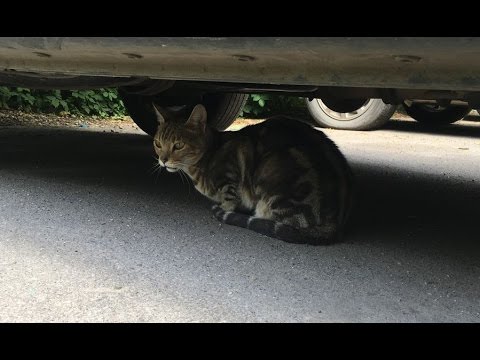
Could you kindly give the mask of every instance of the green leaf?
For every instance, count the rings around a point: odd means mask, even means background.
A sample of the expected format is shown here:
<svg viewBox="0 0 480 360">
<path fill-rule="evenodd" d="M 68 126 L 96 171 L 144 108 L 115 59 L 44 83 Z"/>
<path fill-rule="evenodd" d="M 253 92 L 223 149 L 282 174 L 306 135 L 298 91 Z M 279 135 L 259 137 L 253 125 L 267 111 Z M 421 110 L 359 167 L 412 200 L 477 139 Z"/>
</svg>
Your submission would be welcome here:
<svg viewBox="0 0 480 360">
<path fill-rule="evenodd" d="M 31 105 L 33 105 L 35 102 L 35 98 L 33 96 L 29 95 L 27 96 L 26 96 L 25 100 Z"/>
<path fill-rule="evenodd" d="M 69 111 L 69 108 L 67 102 L 64 100 L 60 100 L 60 103 L 65 111 Z"/>
<path fill-rule="evenodd" d="M 57 108 L 58 107 L 60 103 L 58 99 L 56 98 L 54 98 L 51 103 L 54 107 L 55 108 Z"/>
<path fill-rule="evenodd" d="M 87 105 L 83 104 L 82 106 L 81 104 L 81 108 L 88 114 L 90 114 L 91 110 L 90 109 Z"/>
</svg>

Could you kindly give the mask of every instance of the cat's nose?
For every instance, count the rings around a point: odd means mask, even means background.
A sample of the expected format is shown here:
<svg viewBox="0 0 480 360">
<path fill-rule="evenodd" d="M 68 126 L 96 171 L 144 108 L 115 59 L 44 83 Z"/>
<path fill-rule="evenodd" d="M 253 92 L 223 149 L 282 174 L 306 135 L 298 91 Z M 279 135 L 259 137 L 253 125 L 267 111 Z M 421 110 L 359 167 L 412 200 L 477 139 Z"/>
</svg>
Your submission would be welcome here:
<svg viewBox="0 0 480 360">
<path fill-rule="evenodd" d="M 159 158 L 161 163 L 162 166 L 163 164 L 163 167 L 168 160 L 169 159 L 165 157 L 163 158 Z"/>
</svg>

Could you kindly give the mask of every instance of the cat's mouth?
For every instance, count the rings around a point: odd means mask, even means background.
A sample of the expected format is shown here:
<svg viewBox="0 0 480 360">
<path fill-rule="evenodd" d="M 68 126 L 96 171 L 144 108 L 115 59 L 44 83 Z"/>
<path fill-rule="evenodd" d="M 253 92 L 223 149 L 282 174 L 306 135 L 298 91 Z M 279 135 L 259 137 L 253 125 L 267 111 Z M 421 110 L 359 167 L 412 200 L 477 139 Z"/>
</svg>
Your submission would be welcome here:
<svg viewBox="0 0 480 360">
<path fill-rule="evenodd" d="M 173 167 L 165 166 L 166 170 L 169 172 L 177 172 L 178 170 L 178 169 Z"/>
</svg>

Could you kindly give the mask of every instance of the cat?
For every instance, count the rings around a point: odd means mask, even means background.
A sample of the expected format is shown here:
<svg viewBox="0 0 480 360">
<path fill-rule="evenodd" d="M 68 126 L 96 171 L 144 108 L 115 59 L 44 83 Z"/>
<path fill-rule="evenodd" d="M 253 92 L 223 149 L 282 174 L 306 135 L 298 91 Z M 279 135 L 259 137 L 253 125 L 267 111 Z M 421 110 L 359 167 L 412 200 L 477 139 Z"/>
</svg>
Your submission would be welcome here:
<svg viewBox="0 0 480 360">
<path fill-rule="evenodd" d="M 187 119 L 154 105 L 154 109 L 159 124 L 153 142 L 160 166 L 171 172 L 181 171 L 190 177 L 196 189 L 215 203 L 212 209 L 214 216 L 221 222 L 250 229 L 259 233 L 288 242 L 318 245 L 341 241 L 352 205 L 353 195 L 353 174 L 344 156 L 333 142 L 322 132 L 305 123 L 282 116 L 271 118 L 258 124 L 247 126 L 240 130 L 220 132 L 208 126 L 206 108 L 201 104 L 197 104 Z"/>
</svg>

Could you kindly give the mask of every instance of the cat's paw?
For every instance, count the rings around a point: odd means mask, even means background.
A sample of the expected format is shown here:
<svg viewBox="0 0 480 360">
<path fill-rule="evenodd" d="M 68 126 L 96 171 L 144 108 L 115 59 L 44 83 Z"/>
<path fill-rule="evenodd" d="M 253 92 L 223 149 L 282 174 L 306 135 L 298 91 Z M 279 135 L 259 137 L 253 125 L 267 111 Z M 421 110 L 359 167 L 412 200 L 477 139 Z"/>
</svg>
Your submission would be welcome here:
<svg viewBox="0 0 480 360">
<path fill-rule="evenodd" d="M 215 204 L 216 205 L 213 205 L 211 209 L 213 214 L 215 218 L 221 221 L 223 220 L 223 216 L 225 212 L 219 205 Z"/>
</svg>

